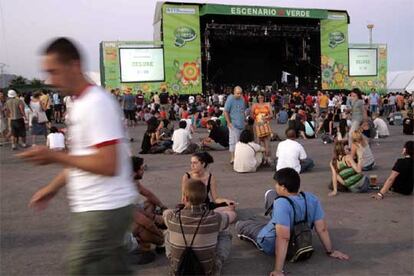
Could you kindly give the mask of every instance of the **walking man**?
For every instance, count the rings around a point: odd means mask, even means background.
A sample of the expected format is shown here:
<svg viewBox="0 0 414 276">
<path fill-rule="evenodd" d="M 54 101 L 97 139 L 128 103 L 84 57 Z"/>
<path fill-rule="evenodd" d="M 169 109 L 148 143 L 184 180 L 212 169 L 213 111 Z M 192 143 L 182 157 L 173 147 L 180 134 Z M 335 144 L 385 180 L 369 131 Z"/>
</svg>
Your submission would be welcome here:
<svg viewBox="0 0 414 276">
<path fill-rule="evenodd" d="M 69 119 L 68 136 L 70 152 L 54 152 L 43 146 L 37 146 L 17 156 L 39 165 L 45 165 L 55 163 L 65 167 L 51 182 L 37 191 L 31 198 L 29 206 L 38 209 L 44 209 L 60 189 L 66 185 L 71 211 L 73 238 L 68 257 L 68 274 L 73 275 L 83 275 L 124 274 L 129 273 L 126 263 L 123 242 L 124 237 L 132 222 L 132 203 L 136 200 L 137 192 L 132 179 L 132 171 L 126 142 L 121 120 L 121 111 L 117 102 L 111 95 L 99 87 L 91 84 L 86 80 L 82 71 L 82 61 L 79 51 L 71 41 L 65 38 L 57 38 L 45 49 L 42 63 L 44 71 L 49 75 L 49 83 L 61 91 L 63 95 L 75 96 L 72 108 L 69 111 Z"/>
<path fill-rule="evenodd" d="M 245 105 L 244 101 L 242 97 L 242 89 L 240 86 L 236 86 L 234 89 L 233 95 L 229 95 L 226 101 L 224 108 L 224 114 L 227 124 L 229 131 L 229 149 L 231 156 L 230 164 L 233 164 L 234 160 L 234 153 L 236 144 L 239 140 L 240 134 L 243 129 L 245 125 L 245 119 L 244 115 L 245 109 Z"/>
<path fill-rule="evenodd" d="M 19 138 L 21 138 L 21 145 L 24 149 L 26 146 L 26 132 L 25 121 L 26 117 L 24 109 L 24 102 L 17 97 L 17 93 L 13 90 L 8 90 L 8 99 L 5 104 L 5 112 L 8 118 L 10 124 L 10 128 L 12 137 L 12 150 L 16 150 Z"/>
</svg>

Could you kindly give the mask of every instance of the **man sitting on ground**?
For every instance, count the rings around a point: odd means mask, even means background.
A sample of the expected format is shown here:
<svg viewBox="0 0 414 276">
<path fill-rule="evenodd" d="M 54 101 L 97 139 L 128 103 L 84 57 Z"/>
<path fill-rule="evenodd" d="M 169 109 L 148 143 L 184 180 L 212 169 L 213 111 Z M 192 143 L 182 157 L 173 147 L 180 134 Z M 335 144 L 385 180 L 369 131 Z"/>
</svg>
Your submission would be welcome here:
<svg viewBox="0 0 414 276">
<path fill-rule="evenodd" d="M 274 174 L 275 186 L 275 190 L 268 190 L 265 194 L 265 209 L 267 210 L 272 206 L 272 212 L 270 221 L 261 221 L 257 219 L 253 219 L 236 222 L 236 229 L 239 238 L 250 241 L 255 244 L 258 249 L 262 250 L 266 254 L 275 256 L 275 264 L 274 269 L 270 274 L 271 276 L 284 275 L 283 270 L 288 250 L 288 246 L 291 235 L 291 228 L 294 223 L 293 219 L 294 215 L 294 210 L 287 199 L 281 198 L 278 199 L 277 196 L 285 196 L 292 200 L 296 211 L 296 222 L 303 220 L 305 213 L 305 199 L 300 192 L 300 177 L 298 173 L 291 168 L 285 168 L 278 171 Z M 308 223 L 310 228 L 314 226 L 328 256 L 334 258 L 345 260 L 350 259 L 347 255 L 339 251 L 335 250 L 331 242 L 321 203 L 317 197 L 311 193 L 305 191 L 307 216 Z"/>
<path fill-rule="evenodd" d="M 383 119 L 379 117 L 378 113 L 374 113 L 372 117 L 373 119 L 373 123 L 375 127 L 377 136 L 380 138 L 385 138 L 389 136 L 390 135 L 388 127 L 386 123 Z"/>
<path fill-rule="evenodd" d="M 229 143 L 229 133 L 227 128 L 226 127 L 218 126 L 217 125 L 216 121 L 210 119 L 207 123 L 207 128 L 210 132 L 209 131 L 209 136 L 203 139 L 202 142 L 202 147 L 207 149 L 214 150 L 224 150 L 228 149 Z"/>
<path fill-rule="evenodd" d="M 306 153 L 302 145 L 295 141 L 296 137 L 296 133 L 295 129 L 286 129 L 286 135 L 287 139 L 284 141 L 279 143 L 277 149 L 276 154 L 276 158 L 278 158 L 277 163 L 276 169 L 277 171 L 283 168 L 289 167 L 295 169 L 298 173 L 302 173 L 311 169 L 314 167 L 314 163 L 312 159 L 308 158 Z"/>
<path fill-rule="evenodd" d="M 170 271 L 174 276 L 177 271 L 179 261 L 186 245 L 191 246 L 202 265 L 205 275 L 220 275 L 222 264 L 228 257 L 231 249 L 231 235 L 227 227 L 235 220 L 236 216 L 233 205 L 219 212 L 210 211 L 208 207 L 204 202 L 207 196 L 207 191 L 206 186 L 202 181 L 189 179 L 184 185 L 184 197 L 183 195 L 184 207 L 181 209 L 164 211 L 163 216 L 168 229 L 165 237 L 166 255 L 170 262 Z M 195 235 L 193 244 L 190 243 Z M 199 224 L 198 231 L 195 230 Z M 182 238 L 185 234 L 185 240 Z M 180 224 L 182 224 L 182 231 L 181 229 Z"/>
<path fill-rule="evenodd" d="M 192 143 L 191 142 L 192 137 L 189 131 L 186 130 L 187 125 L 187 121 L 180 121 L 179 123 L 179 127 L 178 129 L 174 131 L 172 138 L 173 144 L 172 149 L 173 153 L 184 154 L 191 154 L 195 152 L 196 151 L 198 147 L 196 144 Z"/>
</svg>

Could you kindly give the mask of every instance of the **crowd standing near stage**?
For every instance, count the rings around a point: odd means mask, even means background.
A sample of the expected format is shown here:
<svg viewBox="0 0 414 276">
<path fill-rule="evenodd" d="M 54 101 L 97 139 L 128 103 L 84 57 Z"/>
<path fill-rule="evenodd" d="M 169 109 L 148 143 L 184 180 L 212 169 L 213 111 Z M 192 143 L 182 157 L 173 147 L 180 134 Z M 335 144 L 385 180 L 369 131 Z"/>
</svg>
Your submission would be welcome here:
<svg viewBox="0 0 414 276">
<path fill-rule="evenodd" d="M 35 193 L 30 201 L 30 207 L 43 209 L 63 186 L 67 187 L 73 222 L 74 236 L 68 261 L 68 274 L 120 274 L 128 272 L 125 256 L 126 249 L 136 265 L 153 262 L 157 253 L 165 253 L 170 263 L 169 272 L 173 275 L 218 275 L 230 254 L 232 237 L 230 227 L 233 222 L 238 237 L 250 243 L 264 253 L 275 257 L 274 269 L 269 275 L 284 275 L 284 263 L 309 259 L 314 251 L 310 237 L 313 227 L 319 237 L 328 257 L 348 261 L 349 256 L 337 249 L 331 241 L 323 207 L 317 195 L 301 191 L 301 174 L 311 171 L 316 166 L 301 143 L 302 139 L 317 139 L 333 152 L 328 166 L 331 172 L 331 180 L 326 189 L 330 196 L 337 196 L 339 192 L 363 193 L 371 191 L 372 198 L 379 200 L 386 199 L 388 190 L 408 196 L 413 193 L 413 98 L 407 93 L 391 93 L 380 96 L 374 89 L 366 96 L 356 88 L 349 92 L 305 91 L 289 88 L 278 89 L 271 86 L 219 86 L 209 88 L 205 95 L 180 95 L 164 89 L 146 95 L 141 91 L 114 89 L 110 93 L 84 79 L 81 68 L 82 59 L 75 45 L 67 38 L 58 38 L 44 50 L 43 67 L 59 92 L 37 91 L 24 95 L 15 90 L 0 93 L 0 114 L 2 147 L 10 144 L 13 151 L 29 147 L 26 140 L 27 130 L 32 135 L 31 148 L 20 152 L 17 156 L 38 165 L 59 164 L 65 168 L 48 184 Z M 229 162 L 236 173 L 259 173 L 262 167 L 274 168 L 274 189 L 265 192 L 264 218 L 237 220 L 237 207 L 244 204 L 227 198 L 219 193 L 221 183 L 209 167 L 214 161 L 214 151 L 229 151 Z M 178 206 L 167 206 L 156 196 L 157 192 L 146 187 L 143 178 L 146 165 L 143 158 L 147 154 L 187 154 L 191 165 L 181 178 L 181 198 L 176 198 Z M 384 185 L 380 186 L 375 177 L 368 177 L 364 172 L 375 170 L 376 163 L 371 148 L 372 143 L 389 137 L 388 125 L 399 126 L 408 139 L 402 146 L 402 157 L 396 161 Z M 137 138 L 130 135 L 129 130 L 140 124 L 146 126 L 139 148 L 128 149 L 128 143 Z M 207 129 L 207 134 L 197 142 L 193 137 L 202 128 Z M 269 151 L 272 141 L 279 141 L 276 152 Z M 278 128 L 273 130 L 271 121 L 276 119 Z M 139 203 L 135 200 L 138 194 L 145 199 Z"/>
</svg>

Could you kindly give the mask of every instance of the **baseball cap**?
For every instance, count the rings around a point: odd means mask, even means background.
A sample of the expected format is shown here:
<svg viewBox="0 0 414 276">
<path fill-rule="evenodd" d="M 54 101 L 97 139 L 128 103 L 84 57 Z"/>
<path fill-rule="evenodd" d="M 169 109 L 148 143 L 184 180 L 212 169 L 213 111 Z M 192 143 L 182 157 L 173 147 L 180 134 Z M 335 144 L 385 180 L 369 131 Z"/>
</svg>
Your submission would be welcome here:
<svg viewBox="0 0 414 276">
<path fill-rule="evenodd" d="M 13 98 L 17 97 L 17 94 L 15 90 L 9 90 L 8 92 L 8 96 L 9 98 Z"/>
</svg>

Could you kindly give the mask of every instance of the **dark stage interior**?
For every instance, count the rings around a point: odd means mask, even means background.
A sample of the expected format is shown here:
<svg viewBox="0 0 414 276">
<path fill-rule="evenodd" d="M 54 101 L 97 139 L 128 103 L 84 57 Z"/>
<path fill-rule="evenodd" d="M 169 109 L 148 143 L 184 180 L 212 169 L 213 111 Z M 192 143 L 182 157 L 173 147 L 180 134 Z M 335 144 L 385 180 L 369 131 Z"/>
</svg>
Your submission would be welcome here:
<svg viewBox="0 0 414 276">
<path fill-rule="evenodd" d="M 220 85 L 226 84 L 231 85 L 237 84 L 244 85 L 250 84 L 269 85 L 277 81 L 280 88 L 282 71 L 285 71 L 299 78 L 299 86 L 309 89 L 320 86 L 320 35 L 319 20 L 259 17 L 206 15 L 201 18 L 201 39 L 203 50 L 203 76 L 205 84 Z M 294 87 L 294 77 L 288 77 L 289 85 Z"/>
</svg>

